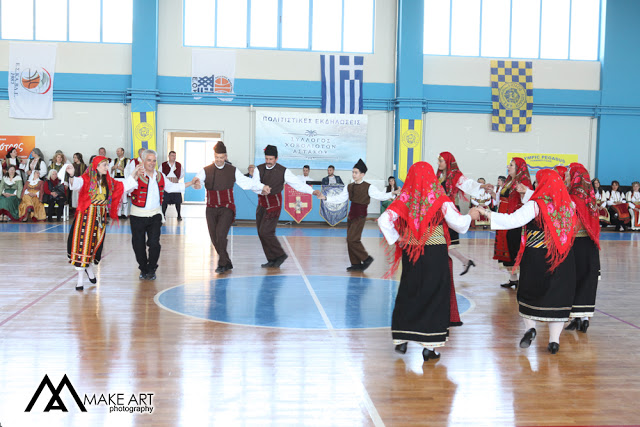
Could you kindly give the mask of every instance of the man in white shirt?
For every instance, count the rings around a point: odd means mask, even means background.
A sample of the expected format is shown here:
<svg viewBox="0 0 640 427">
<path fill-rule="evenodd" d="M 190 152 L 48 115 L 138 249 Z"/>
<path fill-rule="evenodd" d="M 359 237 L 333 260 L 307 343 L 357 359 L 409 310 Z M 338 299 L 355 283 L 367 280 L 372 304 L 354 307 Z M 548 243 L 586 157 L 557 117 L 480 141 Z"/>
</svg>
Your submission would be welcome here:
<svg viewBox="0 0 640 427">
<path fill-rule="evenodd" d="M 122 182 L 126 179 L 125 173 L 125 169 L 131 160 L 125 157 L 125 149 L 121 147 L 116 150 L 117 157 L 110 162 L 109 166 L 109 170 L 111 175 L 116 181 Z M 118 216 L 123 219 L 128 217 L 129 205 L 128 201 L 129 197 L 127 193 L 125 192 L 122 197 L 122 202 L 119 207 Z"/>
<path fill-rule="evenodd" d="M 300 177 L 305 183 L 313 180 L 310 176 L 310 166 L 308 165 L 304 165 L 303 168 L 303 175 Z"/>
<path fill-rule="evenodd" d="M 132 158 L 129 162 L 125 168 L 124 175 L 125 173 L 125 178 L 129 176 L 133 173 L 133 171 L 138 165 L 142 163 L 142 154 L 146 149 L 141 147 L 138 151 L 138 157 L 134 159 Z"/>
<path fill-rule="evenodd" d="M 168 155 L 168 161 L 162 163 L 161 169 L 165 176 L 172 182 L 177 183 L 184 178 L 184 169 L 180 163 L 176 161 L 176 151 L 170 151 Z M 168 205 L 175 205 L 178 217 L 178 221 L 182 221 L 181 213 L 182 193 L 180 192 L 170 192 L 165 190 L 164 198 L 162 208 L 163 214 L 165 216 Z"/>
<path fill-rule="evenodd" d="M 161 228 L 164 219 L 161 205 L 164 194 L 162 190 L 166 189 L 173 192 L 178 191 L 184 192 L 185 188 L 198 183 L 197 178 L 187 184 L 181 183 L 173 183 L 160 172 L 156 170 L 157 153 L 153 150 L 147 150 L 142 153 L 142 163 L 135 168 L 139 172 L 137 181 L 131 174 L 125 179 L 125 188 L 133 189 L 131 195 L 132 203 L 130 219 L 133 249 L 141 272 L 140 279 L 155 280 L 161 246 L 160 242 Z M 148 255 L 146 247 L 149 248 Z"/>
</svg>

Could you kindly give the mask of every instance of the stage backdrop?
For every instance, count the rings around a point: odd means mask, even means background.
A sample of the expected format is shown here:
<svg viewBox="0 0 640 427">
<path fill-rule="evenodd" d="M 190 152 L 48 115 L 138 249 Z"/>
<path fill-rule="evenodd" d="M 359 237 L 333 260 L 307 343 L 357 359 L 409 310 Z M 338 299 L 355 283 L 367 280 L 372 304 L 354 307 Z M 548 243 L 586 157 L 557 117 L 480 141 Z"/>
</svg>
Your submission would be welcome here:
<svg viewBox="0 0 640 427">
<path fill-rule="evenodd" d="M 578 154 L 563 154 L 541 153 L 507 153 L 507 167 L 513 157 L 519 157 L 524 159 L 527 163 L 532 180 L 535 180 L 535 174 L 542 169 L 550 169 L 556 166 L 568 166 L 574 162 L 578 162 Z"/>
<path fill-rule="evenodd" d="M 351 170 L 360 157 L 366 162 L 367 128 L 367 115 L 312 114 L 289 112 L 256 111 L 255 164 L 264 163 L 264 148 L 268 145 L 274 145 L 278 148 L 279 162 L 290 168 L 301 168 L 307 164 L 313 169 L 326 169 L 329 164 L 334 165 L 336 170 Z"/>
</svg>

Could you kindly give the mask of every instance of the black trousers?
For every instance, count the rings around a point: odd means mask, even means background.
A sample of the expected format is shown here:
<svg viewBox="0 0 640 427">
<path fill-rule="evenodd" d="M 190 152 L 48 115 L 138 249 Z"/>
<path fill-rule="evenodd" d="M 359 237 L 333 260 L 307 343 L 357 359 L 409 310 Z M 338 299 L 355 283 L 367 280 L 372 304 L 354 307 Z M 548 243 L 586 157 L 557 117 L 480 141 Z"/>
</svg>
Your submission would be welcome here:
<svg viewBox="0 0 640 427">
<path fill-rule="evenodd" d="M 219 255 L 218 266 L 223 267 L 232 264 L 227 251 L 227 245 L 228 241 L 227 237 L 231 226 L 235 218 L 235 212 L 229 208 L 223 207 L 216 208 L 208 207 L 206 209 L 206 218 L 211 241 L 214 246 L 216 251 Z"/>
<path fill-rule="evenodd" d="M 169 193 L 165 191 L 163 196 L 162 211 L 165 216 L 168 205 L 175 205 L 178 217 L 181 217 L 181 213 L 182 193 Z"/>
<path fill-rule="evenodd" d="M 162 221 L 162 215 L 158 214 L 152 217 L 138 217 L 130 214 L 130 221 L 132 237 L 132 245 L 140 271 L 144 274 L 157 269 L 161 249 L 160 240 Z M 149 247 L 148 255 L 146 247 Z"/>
<path fill-rule="evenodd" d="M 63 215 L 65 203 L 66 201 L 65 197 L 60 197 L 54 198 L 50 197 L 47 201 L 48 205 L 47 210 L 47 214 L 50 220 L 55 216 L 59 219 L 61 219 Z M 53 206 L 56 204 L 57 202 L 57 206 Z"/>
</svg>

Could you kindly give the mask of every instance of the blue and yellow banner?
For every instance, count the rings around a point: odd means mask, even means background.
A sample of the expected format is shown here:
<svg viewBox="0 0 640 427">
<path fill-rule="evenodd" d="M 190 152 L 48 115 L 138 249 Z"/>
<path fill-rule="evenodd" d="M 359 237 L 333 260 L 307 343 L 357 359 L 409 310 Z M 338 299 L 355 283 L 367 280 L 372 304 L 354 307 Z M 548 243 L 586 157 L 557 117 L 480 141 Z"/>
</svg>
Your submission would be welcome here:
<svg viewBox="0 0 640 427">
<path fill-rule="evenodd" d="M 525 160 L 529 169 L 529 172 L 533 180 L 538 171 L 542 169 L 551 169 L 557 166 L 563 166 L 568 167 L 571 163 L 579 161 L 577 154 L 565 154 L 543 153 L 507 153 L 507 166 L 514 157 L 519 157 Z"/>
<path fill-rule="evenodd" d="M 533 100 L 532 61 L 515 61 L 491 60 L 491 69 L 492 107 L 493 111 L 492 122 L 492 130 L 503 132 L 527 132 L 531 130 Z"/>
<path fill-rule="evenodd" d="M 155 112 L 132 112 L 131 115 L 132 137 L 133 149 L 132 158 L 136 158 L 139 149 L 142 148 L 156 150 L 156 127 Z"/>
<path fill-rule="evenodd" d="M 406 180 L 407 173 L 410 167 L 415 163 L 421 161 L 422 151 L 422 120 L 404 119 L 400 119 L 400 137 L 398 178 L 402 181 Z"/>
</svg>

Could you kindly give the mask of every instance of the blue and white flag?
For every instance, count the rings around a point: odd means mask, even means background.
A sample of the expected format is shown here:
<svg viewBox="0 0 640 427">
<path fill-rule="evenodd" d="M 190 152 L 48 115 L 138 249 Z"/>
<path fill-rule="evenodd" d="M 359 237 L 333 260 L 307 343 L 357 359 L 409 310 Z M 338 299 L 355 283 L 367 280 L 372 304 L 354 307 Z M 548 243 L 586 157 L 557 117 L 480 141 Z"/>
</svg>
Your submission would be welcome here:
<svg viewBox="0 0 640 427">
<path fill-rule="evenodd" d="M 340 204 L 334 203 L 329 203 L 324 200 L 321 200 L 320 207 L 320 216 L 331 226 L 335 226 L 346 218 L 348 214 L 348 200 Z M 326 196 L 337 195 L 343 192 L 344 185 L 339 185 L 334 184 L 330 185 L 322 186 L 322 193 Z"/>
<path fill-rule="evenodd" d="M 321 55 L 322 95 L 322 113 L 341 114 L 363 114 L 363 56 L 329 55 Z"/>
</svg>

